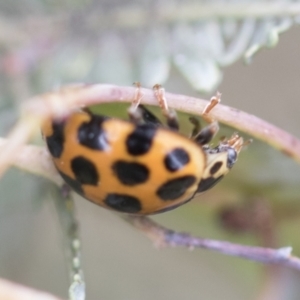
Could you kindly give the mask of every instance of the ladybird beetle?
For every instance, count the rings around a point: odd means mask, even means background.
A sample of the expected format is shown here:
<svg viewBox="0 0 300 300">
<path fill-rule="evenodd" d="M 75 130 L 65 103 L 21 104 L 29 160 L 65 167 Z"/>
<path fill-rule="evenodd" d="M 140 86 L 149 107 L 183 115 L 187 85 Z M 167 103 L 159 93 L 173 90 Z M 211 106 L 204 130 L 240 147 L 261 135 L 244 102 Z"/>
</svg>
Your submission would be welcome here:
<svg viewBox="0 0 300 300">
<path fill-rule="evenodd" d="M 167 121 L 165 126 L 148 110 L 140 103 L 142 96 L 138 85 L 136 95 L 128 111 L 129 121 L 94 114 L 87 109 L 73 113 L 60 120 L 49 121 L 42 127 L 42 132 L 56 168 L 66 183 L 81 196 L 101 206 L 120 212 L 138 215 L 161 213 L 175 208 L 189 201 L 198 193 L 204 192 L 214 186 L 232 168 L 243 145 L 243 139 L 237 135 L 233 135 L 230 139 L 223 139 L 216 148 L 208 145 L 218 129 L 218 123 L 209 117 L 209 112 L 220 100 L 220 95 L 213 97 L 203 112 L 203 117 L 210 124 L 201 130 L 199 121 L 195 118 L 189 118 L 194 127 L 190 138 L 180 134 L 176 113 L 168 108 L 163 89 L 157 84 L 154 91 L 159 104 Z"/>
</svg>

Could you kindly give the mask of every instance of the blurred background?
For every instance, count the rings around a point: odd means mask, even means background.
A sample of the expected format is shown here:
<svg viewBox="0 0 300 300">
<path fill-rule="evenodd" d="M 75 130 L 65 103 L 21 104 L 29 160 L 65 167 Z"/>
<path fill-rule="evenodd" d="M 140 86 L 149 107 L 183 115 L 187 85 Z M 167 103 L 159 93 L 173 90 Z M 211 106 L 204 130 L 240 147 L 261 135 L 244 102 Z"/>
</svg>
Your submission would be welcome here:
<svg viewBox="0 0 300 300">
<path fill-rule="evenodd" d="M 300 138 L 300 54 L 299 1 L 283 1 L 279 7 L 275 1 L 170 1 L 46 0 L 0 0 L 0 130 L 3 137 L 18 118 L 18 106 L 31 96 L 50 91 L 64 84 L 80 82 L 130 85 L 135 81 L 140 81 L 144 87 L 150 87 L 155 83 L 162 83 L 168 92 L 208 98 L 218 89 L 222 93 L 222 103 L 245 111 L 263 119 Z M 119 216 L 77 197 L 75 198 L 82 241 L 82 255 L 88 299 L 123 300 L 180 300 L 185 299 L 298 300 L 300 293 L 300 273 L 293 270 L 268 266 L 199 249 L 193 251 L 176 248 L 156 249 L 142 234 L 122 220 Z M 300 256 L 300 201 L 299 197 L 300 167 L 297 163 L 260 141 L 255 140 L 240 156 L 238 162 L 229 175 L 215 188 L 189 203 L 173 211 L 152 217 L 156 221 L 175 230 L 188 232 L 198 236 L 251 245 L 274 247 L 293 246 L 295 256 Z M 51 184 L 45 180 L 12 168 L 0 182 L 0 277 L 67 298 L 68 276 L 63 246 L 64 238 L 51 192 Z M 124 114 L 124 105 L 116 104 L 99 109 L 117 115 Z M 185 132 L 189 129 L 186 115 L 179 115 Z M 232 133 L 235 129 L 222 127 L 222 133 Z M 35 144 L 42 144 L 41 137 L 36 137 Z M 250 66 L 243 63 L 252 60 Z"/>
</svg>

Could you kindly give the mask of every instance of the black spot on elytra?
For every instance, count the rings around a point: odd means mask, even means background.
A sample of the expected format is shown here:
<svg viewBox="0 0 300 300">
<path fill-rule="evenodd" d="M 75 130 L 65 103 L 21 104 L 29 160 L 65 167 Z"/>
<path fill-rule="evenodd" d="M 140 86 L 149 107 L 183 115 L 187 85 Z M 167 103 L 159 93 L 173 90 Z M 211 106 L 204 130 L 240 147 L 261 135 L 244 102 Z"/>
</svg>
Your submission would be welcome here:
<svg viewBox="0 0 300 300">
<path fill-rule="evenodd" d="M 106 133 L 102 128 L 102 124 L 107 118 L 105 117 L 91 114 L 91 118 L 90 121 L 82 123 L 80 127 L 78 129 L 78 140 L 80 144 L 85 146 L 91 149 L 104 151 L 108 146 L 108 142 L 107 140 Z"/>
<path fill-rule="evenodd" d="M 220 162 L 216 162 L 210 169 L 210 174 L 213 175 L 219 171 L 223 163 L 222 161 L 218 161 Z"/>
<path fill-rule="evenodd" d="M 123 184 L 131 186 L 143 183 L 147 181 L 149 177 L 149 169 L 144 165 L 139 163 L 122 161 L 121 160 L 116 162 L 115 162 L 112 167 L 113 170 L 115 174 L 118 178 Z"/>
<path fill-rule="evenodd" d="M 132 133 L 128 135 L 126 142 L 127 152 L 130 154 L 135 156 L 140 155 L 146 154 L 150 149 L 156 132 L 156 128 L 153 125 L 149 124 L 141 124 L 143 125 L 138 125 Z"/>
<path fill-rule="evenodd" d="M 211 177 L 204 179 L 201 180 L 198 186 L 198 188 L 197 193 L 206 191 L 207 190 L 211 188 L 219 182 L 223 177 L 223 175 L 217 178 Z"/>
<path fill-rule="evenodd" d="M 73 179 L 64 173 L 60 171 L 59 172 L 63 179 L 67 184 L 68 185 L 76 192 L 81 195 L 84 196 L 84 192 L 81 185 L 77 180 Z"/>
<path fill-rule="evenodd" d="M 172 172 L 174 172 L 180 169 L 184 166 L 189 163 L 190 159 L 189 154 L 182 148 L 176 148 L 173 150 L 165 156 L 164 162 L 166 169 Z"/>
<path fill-rule="evenodd" d="M 141 203 L 137 198 L 132 196 L 120 194 L 108 194 L 104 200 L 104 203 L 109 207 L 120 212 L 131 213 L 136 213 L 140 212 L 142 208 Z"/>
<path fill-rule="evenodd" d="M 75 177 L 78 182 L 82 184 L 97 185 L 99 181 L 99 175 L 96 168 L 93 163 L 89 160 L 82 156 L 78 156 L 71 160 L 71 168 L 74 173 Z"/>
<path fill-rule="evenodd" d="M 65 139 L 64 131 L 65 125 L 65 121 L 59 121 L 61 122 L 53 121 L 52 126 L 53 133 L 50 137 L 46 137 L 46 142 L 50 153 L 54 158 L 58 158 L 62 155 Z"/>
<path fill-rule="evenodd" d="M 189 175 L 185 176 L 184 176 L 171 180 L 168 181 L 161 186 L 159 188 L 156 193 L 161 199 L 165 201 L 172 200 L 176 200 L 184 194 L 188 188 L 192 186 L 196 181 L 196 177 Z"/>
</svg>

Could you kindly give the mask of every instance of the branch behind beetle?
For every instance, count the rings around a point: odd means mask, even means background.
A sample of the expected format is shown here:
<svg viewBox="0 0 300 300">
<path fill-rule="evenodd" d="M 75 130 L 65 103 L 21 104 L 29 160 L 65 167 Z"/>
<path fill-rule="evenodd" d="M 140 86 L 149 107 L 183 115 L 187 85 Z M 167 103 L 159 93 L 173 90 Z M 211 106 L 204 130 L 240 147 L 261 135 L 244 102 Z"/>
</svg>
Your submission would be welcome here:
<svg viewBox="0 0 300 300">
<path fill-rule="evenodd" d="M 19 148 L 27 142 L 35 134 L 39 133 L 39 129 L 44 120 L 48 118 L 59 118 L 67 115 L 75 108 L 103 103 L 122 102 L 131 102 L 135 94 L 135 87 L 124 87 L 112 85 L 97 84 L 93 85 L 76 85 L 66 87 L 54 92 L 38 96 L 26 101 L 21 109 L 21 118 L 7 137 L 7 143 L 1 148 L 0 165 L 0 177 L 13 162 L 18 154 Z M 231 107 L 220 104 L 210 113 L 212 117 L 221 123 L 228 125 L 255 138 L 259 139 L 287 155 L 296 161 L 300 163 L 300 140 L 287 132 L 255 116 Z M 166 93 L 169 106 L 177 110 L 201 116 L 203 110 L 209 102 L 207 100 L 181 95 Z M 154 105 L 158 105 L 153 92 L 151 89 L 141 89 L 143 96 L 143 104 Z"/>
</svg>

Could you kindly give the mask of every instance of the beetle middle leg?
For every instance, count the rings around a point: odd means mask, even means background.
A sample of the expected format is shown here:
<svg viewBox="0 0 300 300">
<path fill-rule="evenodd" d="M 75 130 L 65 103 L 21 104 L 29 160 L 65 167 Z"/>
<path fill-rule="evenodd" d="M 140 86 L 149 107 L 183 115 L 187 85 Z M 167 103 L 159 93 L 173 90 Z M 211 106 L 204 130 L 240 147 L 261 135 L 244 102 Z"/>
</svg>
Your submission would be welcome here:
<svg viewBox="0 0 300 300">
<path fill-rule="evenodd" d="M 209 123 L 207 126 L 202 129 L 198 120 L 194 118 L 190 118 L 190 122 L 194 125 L 194 129 L 192 133 L 192 139 L 198 144 L 202 146 L 208 144 L 219 130 L 219 126 L 217 121 L 212 117 L 210 116 L 210 112 L 220 101 L 221 94 L 217 92 L 216 96 L 213 96 L 210 100 L 210 101 L 204 109 L 202 115 L 205 121 Z M 200 132 L 196 133 L 196 131 L 198 128 Z"/>
<path fill-rule="evenodd" d="M 151 124 L 155 126 L 162 126 L 162 124 L 160 120 L 151 112 L 144 106 L 140 104 L 143 97 L 143 95 L 141 91 L 141 87 L 139 82 L 135 82 L 134 84 L 136 87 L 135 95 L 130 107 L 128 110 L 128 114 L 131 121 L 137 124 L 143 124 L 141 123 Z"/>
<path fill-rule="evenodd" d="M 155 95 L 163 114 L 166 118 L 167 120 L 167 124 L 170 129 L 177 131 L 179 130 L 179 124 L 177 116 L 175 111 L 171 109 L 168 108 L 168 104 L 165 95 L 165 91 L 163 87 L 162 89 L 162 86 L 158 84 L 157 84 L 153 86 L 154 93 Z"/>
</svg>

